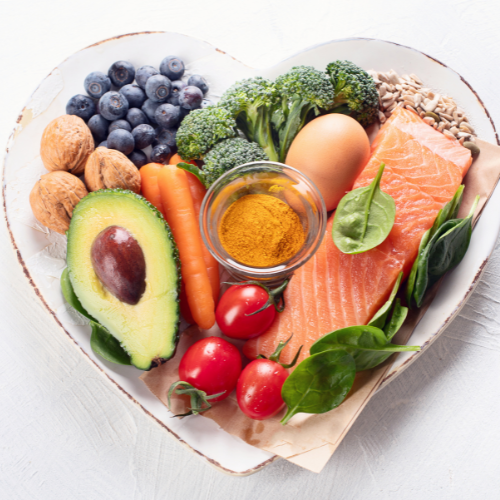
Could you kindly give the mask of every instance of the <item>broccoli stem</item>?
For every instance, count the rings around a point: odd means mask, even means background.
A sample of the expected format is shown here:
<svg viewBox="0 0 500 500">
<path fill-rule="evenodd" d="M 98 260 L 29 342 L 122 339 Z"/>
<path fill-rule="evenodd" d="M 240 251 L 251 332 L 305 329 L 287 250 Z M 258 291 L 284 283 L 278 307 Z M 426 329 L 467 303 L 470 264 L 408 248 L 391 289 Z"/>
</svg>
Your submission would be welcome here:
<svg viewBox="0 0 500 500">
<path fill-rule="evenodd" d="M 278 153 L 276 151 L 273 140 L 269 112 L 266 108 L 261 108 L 259 114 L 261 115 L 258 121 L 257 129 L 254 132 L 254 141 L 260 145 L 267 155 L 270 161 L 279 161 Z"/>
<path fill-rule="evenodd" d="M 305 123 L 310 111 L 314 108 L 314 105 L 300 99 L 295 99 L 290 108 L 284 124 L 279 132 L 279 140 L 280 144 L 279 157 L 280 161 L 284 162 L 289 149 L 292 142 Z"/>
</svg>

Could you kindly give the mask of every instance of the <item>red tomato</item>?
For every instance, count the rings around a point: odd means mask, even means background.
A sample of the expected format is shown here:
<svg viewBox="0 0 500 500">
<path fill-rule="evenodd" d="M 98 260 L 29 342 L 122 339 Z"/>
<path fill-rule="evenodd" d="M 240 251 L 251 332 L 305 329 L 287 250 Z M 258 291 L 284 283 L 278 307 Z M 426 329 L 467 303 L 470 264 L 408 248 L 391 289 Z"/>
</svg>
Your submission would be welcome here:
<svg viewBox="0 0 500 500">
<path fill-rule="evenodd" d="M 249 417 L 256 420 L 263 420 L 272 417 L 282 409 L 285 404 L 281 396 L 281 390 L 284 383 L 288 376 L 288 371 L 277 362 L 266 359 L 257 359 L 248 364 L 240 375 L 237 386 L 237 399 L 240 409 Z"/>
<path fill-rule="evenodd" d="M 196 388 L 203 391 L 208 395 L 212 395 L 225 391 L 222 395 L 211 400 L 211 402 L 219 401 L 224 399 L 232 392 L 236 385 L 241 372 L 242 364 L 240 353 L 237 348 L 222 338 L 216 337 L 208 337 L 197 342 L 188 349 L 182 358 L 179 367 L 179 375 L 181 380 L 189 383 Z"/>
<path fill-rule="evenodd" d="M 249 314 L 257 311 L 266 304 L 269 298 L 269 293 L 264 289 L 256 285 L 236 285 L 230 287 L 223 295 L 220 300 L 216 309 L 216 320 L 219 327 L 226 336 L 236 339 L 250 339 L 258 336 L 262 334 L 270 327 L 274 320 L 277 313 L 275 308 L 272 304 L 262 311 L 254 315 L 248 316 Z"/>
</svg>

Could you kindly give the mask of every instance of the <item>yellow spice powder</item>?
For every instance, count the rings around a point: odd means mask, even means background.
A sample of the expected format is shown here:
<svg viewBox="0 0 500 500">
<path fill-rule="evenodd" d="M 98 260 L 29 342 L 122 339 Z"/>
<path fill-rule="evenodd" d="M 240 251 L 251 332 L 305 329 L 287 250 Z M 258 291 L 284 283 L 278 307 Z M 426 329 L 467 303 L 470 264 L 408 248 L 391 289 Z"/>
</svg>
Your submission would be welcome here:
<svg viewBox="0 0 500 500">
<path fill-rule="evenodd" d="M 286 261 L 298 252 L 304 243 L 305 237 L 304 231 L 298 215 L 289 205 L 277 198 L 264 194 L 245 195 L 232 204 L 223 215 L 219 230 L 219 238 L 226 251 L 236 260 L 246 265 L 254 267 L 271 267 Z"/>
</svg>

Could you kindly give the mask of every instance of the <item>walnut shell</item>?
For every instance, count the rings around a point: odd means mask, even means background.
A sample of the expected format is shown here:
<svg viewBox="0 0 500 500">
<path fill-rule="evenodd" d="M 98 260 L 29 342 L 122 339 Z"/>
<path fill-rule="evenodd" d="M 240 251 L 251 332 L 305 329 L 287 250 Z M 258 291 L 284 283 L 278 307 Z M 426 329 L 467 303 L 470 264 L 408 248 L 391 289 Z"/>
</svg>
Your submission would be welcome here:
<svg viewBox="0 0 500 500">
<path fill-rule="evenodd" d="M 33 188 L 30 194 L 30 204 L 33 212 L 38 221 L 47 227 L 59 233 L 64 234 L 69 228 L 70 222 L 74 208 L 81 199 L 88 194 L 84 184 L 79 178 L 65 171 L 54 171 L 43 175 Z"/>
<path fill-rule="evenodd" d="M 95 191 L 101 189 L 113 189 L 118 188 L 130 190 L 136 193 L 140 193 L 141 183 L 141 178 L 138 170 L 132 162 L 121 152 L 103 147 L 99 147 L 90 155 L 85 168 L 85 182 L 89 191 Z"/>
<path fill-rule="evenodd" d="M 56 171 L 58 170 L 67 171 L 75 175 L 79 175 L 83 173 L 88 158 L 94 150 L 94 142 L 92 134 L 90 130 L 82 119 L 73 115 L 63 115 L 50 122 L 45 129 L 42 136 L 40 154 L 45 167 L 50 171 Z"/>
</svg>

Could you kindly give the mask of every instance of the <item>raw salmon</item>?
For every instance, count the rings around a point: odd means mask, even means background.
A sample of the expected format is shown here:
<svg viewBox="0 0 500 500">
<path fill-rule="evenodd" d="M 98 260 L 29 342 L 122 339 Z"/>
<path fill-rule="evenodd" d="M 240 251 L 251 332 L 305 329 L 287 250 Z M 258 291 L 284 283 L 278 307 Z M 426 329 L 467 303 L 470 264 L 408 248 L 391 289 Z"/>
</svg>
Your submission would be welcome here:
<svg viewBox="0 0 500 500">
<path fill-rule="evenodd" d="M 328 332 L 348 326 L 366 324 L 388 298 L 400 271 L 407 275 L 416 256 L 423 233 L 431 227 L 439 210 L 452 198 L 472 162 L 470 151 L 462 147 L 457 141 L 449 139 L 425 123 L 414 113 L 399 107 L 382 127 L 372 145 L 372 155 L 367 165 L 356 181 L 353 188 L 366 186 L 374 179 L 382 162 L 386 165 L 381 181 L 381 189 L 394 197 L 397 209 L 394 227 L 386 240 L 375 249 L 356 255 L 345 255 L 336 248 L 331 235 L 333 215 L 329 219 L 324 240 L 314 257 L 295 273 L 285 293 L 286 310 L 279 314 L 267 333 L 246 343 L 243 350 L 246 356 L 253 360 L 258 354 L 271 355 L 280 340 L 285 340 L 293 334 L 293 339 L 283 351 L 280 360 L 289 364 L 300 345 L 304 345 L 300 359 L 307 358 L 311 344 Z"/>
</svg>

